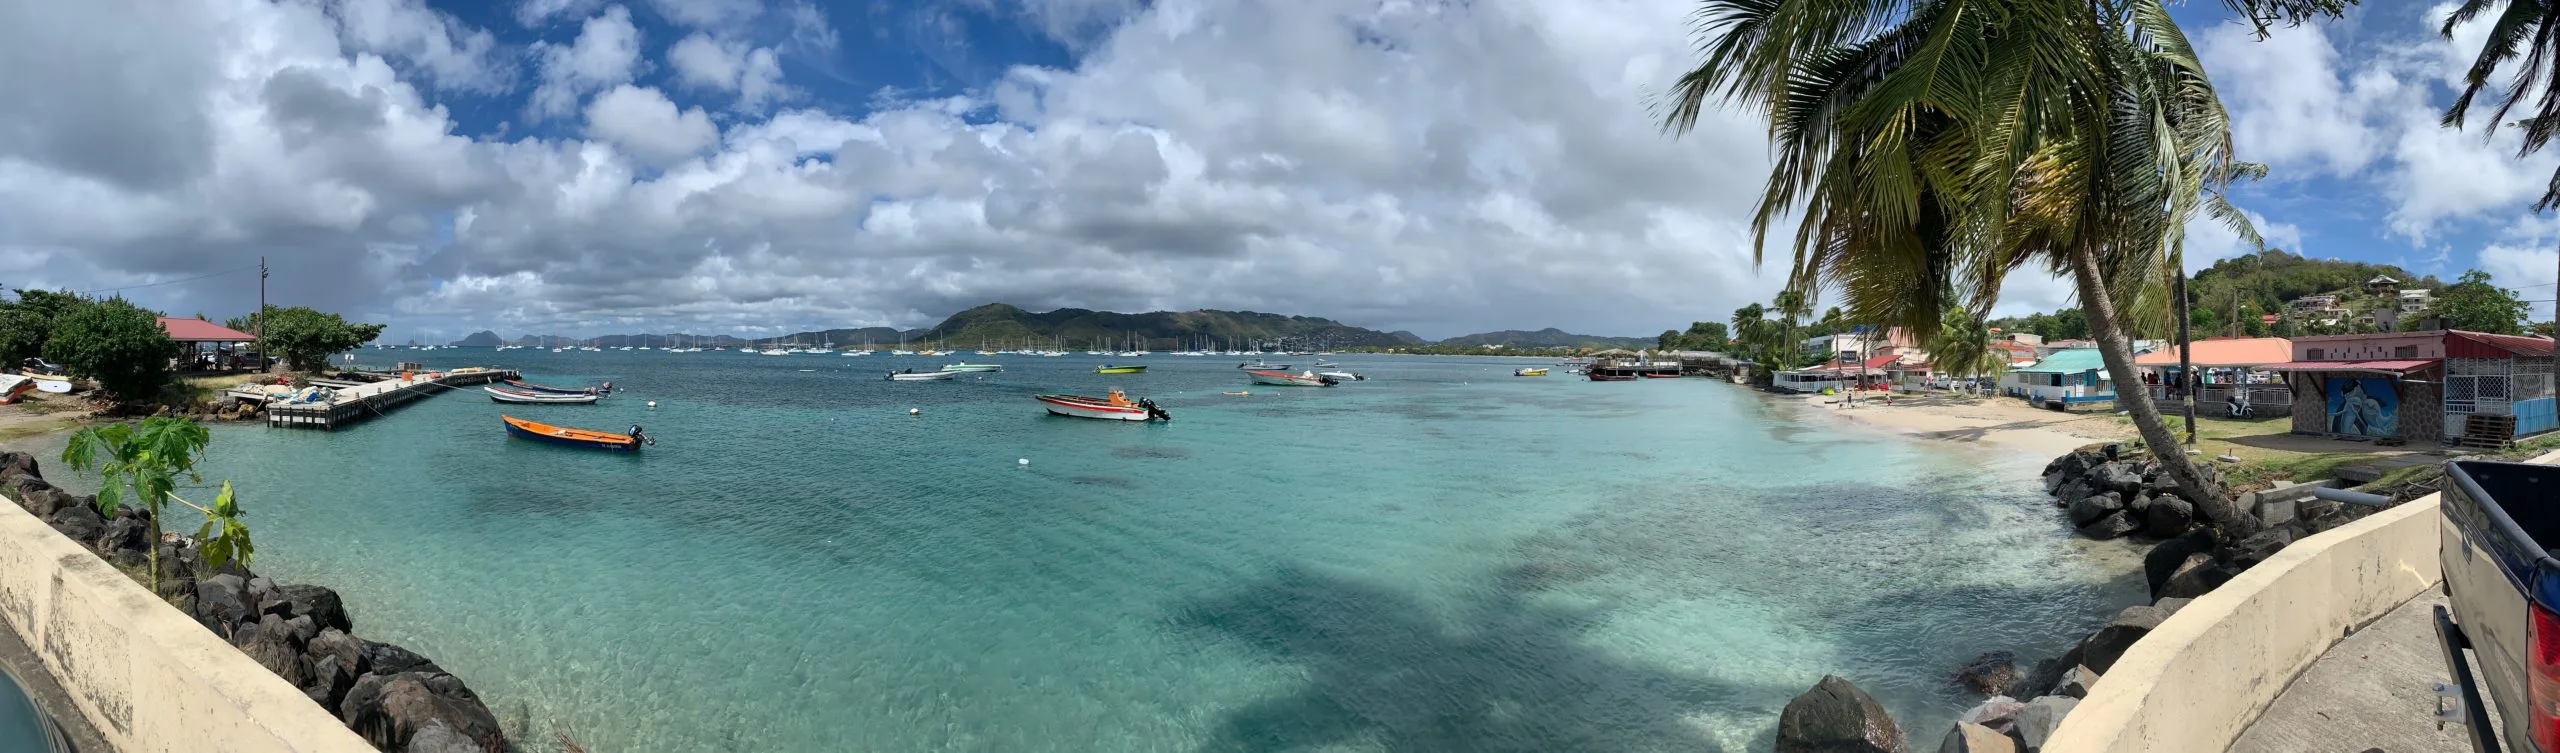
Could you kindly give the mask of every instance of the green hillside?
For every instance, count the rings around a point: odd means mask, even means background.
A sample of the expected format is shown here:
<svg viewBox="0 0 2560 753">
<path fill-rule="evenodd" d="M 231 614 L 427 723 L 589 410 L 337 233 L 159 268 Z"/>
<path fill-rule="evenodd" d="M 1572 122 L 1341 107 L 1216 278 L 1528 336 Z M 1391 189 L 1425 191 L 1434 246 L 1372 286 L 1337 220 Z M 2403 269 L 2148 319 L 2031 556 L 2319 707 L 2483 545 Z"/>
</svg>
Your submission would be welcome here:
<svg viewBox="0 0 2560 753">
<path fill-rule="evenodd" d="M 1568 333 L 1556 328 L 1547 328 L 1535 331 L 1507 330 L 1466 335 L 1442 340 L 1433 344 L 1444 346 L 1520 348 L 1537 348 L 1638 349 L 1655 347 L 1657 341 L 1653 338 L 1611 337 Z"/>
<path fill-rule="evenodd" d="M 958 312 L 932 328 L 910 333 L 910 339 L 942 342 L 957 347 L 1060 344 L 1068 348 L 1125 347 L 1134 339 L 1139 347 L 1162 350 L 1199 346 L 1255 345 L 1307 349 L 1414 344 L 1420 340 L 1404 333 L 1387 333 L 1346 325 L 1329 319 L 1238 311 L 1204 310 L 1131 314 L 1065 308 L 1037 314 L 1000 302 Z"/>
</svg>

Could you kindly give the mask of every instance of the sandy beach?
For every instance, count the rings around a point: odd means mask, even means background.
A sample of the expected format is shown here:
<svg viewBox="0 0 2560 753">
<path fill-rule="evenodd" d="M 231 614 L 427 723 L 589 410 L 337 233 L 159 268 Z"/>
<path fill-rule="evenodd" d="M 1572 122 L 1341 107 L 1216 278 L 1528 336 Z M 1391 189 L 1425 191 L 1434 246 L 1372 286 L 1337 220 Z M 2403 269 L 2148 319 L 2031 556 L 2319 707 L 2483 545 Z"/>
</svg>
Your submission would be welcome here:
<svg viewBox="0 0 2560 753">
<path fill-rule="evenodd" d="M 2117 421 L 2112 413 L 2065 413 L 2034 408 L 2015 400 L 1991 398 L 1968 400 L 1944 394 L 1922 395 L 1896 395 L 1889 405 L 1879 398 L 1861 396 L 1851 408 L 1838 396 L 1810 395 L 1796 398 L 1823 412 L 1880 429 L 1926 439 L 1982 445 L 1994 449 L 2032 453 L 2042 458 L 2055 457 L 2092 442 L 2132 438 L 2132 428 Z"/>
</svg>

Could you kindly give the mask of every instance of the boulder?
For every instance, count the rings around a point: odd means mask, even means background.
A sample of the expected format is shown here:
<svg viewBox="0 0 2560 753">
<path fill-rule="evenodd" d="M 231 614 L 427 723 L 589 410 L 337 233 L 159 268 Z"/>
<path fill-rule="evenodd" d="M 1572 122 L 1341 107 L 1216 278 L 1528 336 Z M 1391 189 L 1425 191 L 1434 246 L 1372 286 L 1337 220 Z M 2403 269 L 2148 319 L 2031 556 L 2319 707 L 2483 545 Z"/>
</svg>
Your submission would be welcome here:
<svg viewBox="0 0 2560 753">
<path fill-rule="evenodd" d="M 2027 702 L 2018 717 L 2016 731 L 2020 740 L 2028 751 L 2037 751 L 2041 749 L 2064 718 L 2078 703 L 2080 699 L 2061 696 L 2043 696 Z"/>
<path fill-rule="evenodd" d="M 2195 531 L 2162 542 L 2152 548 L 2144 557 L 2144 570 L 2150 593 L 2155 600 L 2160 597 L 2162 588 L 2178 568 L 2182 566 L 2189 555 L 2211 551 L 2215 542 L 2209 532 Z"/>
<path fill-rule="evenodd" d="M 369 670 L 360 641 L 336 629 L 325 629 L 305 643 L 304 656 L 312 671 L 311 683 L 303 688 L 306 694 L 333 714 L 337 714 L 348 691 L 357 679 Z"/>
<path fill-rule="evenodd" d="M 2120 496 L 2112 491 L 2081 498 L 2068 507 L 2068 516 L 2074 526 L 2087 526 L 2124 507 Z"/>
<path fill-rule="evenodd" d="M 1790 701 L 1783 709 L 1776 736 L 1775 753 L 1901 753 L 1905 747 L 1900 728 L 1874 699 L 1845 679 L 1826 674 L 1814 687 Z"/>
<path fill-rule="evenodd" d="M 2007 651 L 1992 651 L 1977 657 L 1959 669 L 1955 677 L 1956 683 L 1987 696 L 1998 696 L 2016 682 L 2018 673 L 2013 652 Z"/>
<path fill-rule="evenodd" d="M 33 477 L 42 478 L 37 458 L 30 453 L 15 451 L 0 452 L 0 483 L 4 483 L 23 477 Z"/>
<path fill-rule="evenodd" d="M 322 586 L 305 584 L 294 584 L 277 587 L 277 592 L 289 616 L 309 616 L 322 628 L 333 628 L 340 631 L 352 631 L 351 617 L 347 613 L 339 596 L 332 590 Z"/>
<path fill-rule="evenodd" d="M 2193 505 L 2182 497 L 2163 495 L 2151 501 L 2144 514 L 2144 533 L 2148 536 L 2165 539 L 2182 535 L 2192 528 L 2195 521 Z"/>
<path fill-rule="evenodd" d="M 238 627 L 253 614 L 248 598 L 244 580 L 236 575 L 220 574 L 198 581 L 195 593 L 196 599 L 195 618 L 217 634 L 228 639 L 239 633 Z"/>
<path fill-rule="evenodd" d="M 150 556 L 149 517 L 147 511 L 126 508 L 118 511 L 117 516 L 108 523 L 96 542 L 96 548 L 102 556 L 128 566 L 147 564 Z"/>
<path fill-rule="evenodd" d="M 2079 527 L 2079 533 L 2094 539 L 2103 540 L 2116 538 L 2130 534 L 2140 529 L 2140 524 L 2135 522 L 2122 510 L 2106 513 L 2108 514 L 2094 522 Z"/>
<path fill-rule="evenodd" d="M 94 541 L 105 531 L 106 521 L 93 508 L 73 505 L 63 507 L 46 519 L 49 525 L 66 537 L 83 543 Z"/>
<path fill-rule="evenodd" d="M 2153 493 L 2145 492 L 2134 496 L 2126 501 L 2125 508 L 2129 514 L 2138 515 L 2146 513 L 2156 497 Z"/>
<path fill-rule="evenodd" d="M 2182 598 L 2167 598 L 2153 605 L 2129 607 L 2121 611 L 2079 645 L 2077 665 L 2102 673 L 2108 670 L 2124 653 L 2150 631 L 2188 602 Z"/>
<path fill-rule="evenodd" d="M 2153 592 L 2154 598 L 2182 598 L 2191 599 L 2203 595 L 2228 580 L 2228 575 L 2211 555 L 2198 553 L 2189 555 L 2171 575 L 2167 582 Z"/>
<path fill-rule="evenodd" d="M 1938 748 L 1938 753 L 2017 753 L 2016 742 L 2004 734 L 1981 725 L 1958 721 Z"/>
<path fill-rule="evenodd" d="M 261 408 L 258 404 L 248 403 L 241 406 L 239 412 L 239 418 L 244 419 L 255 419 L 261 412 Z"/>
<path fill-rule="evenodd" d="M 1959 722 L 1982 726 L 2004 734 L 2014 728 L 2016 717 L 2025 704 L 2005 695 L 1995 695 L 1963 713 L 1959 718 Z"/>
<path fill-rule="evenodd" d="M 443 673 L 442 669 L 426 658 L 397 645 L 370 641 L 360 641 L 361 651 L 370 673 L 389 674 L 413 672 Z"/>
<path fill-rule="evenodd" d="M 2055 695 L 2081 699 L 2085 699 L 2100 677 L 2098 673 L 2084 666 L 2076 666 L 2065 672 L 2060 683 L 2054 691 Z"/>
<path fill-rule="evenodd" d="M 6 483 L 21 507 L 40 518 L 47 518 L 61 508 L 73 504 L 74 496 L 38 476 L 21 476 Z"/>
<path fill-rule="evenodd" d="M 2096 485 L 2100 488 L 2127 496 L 2138 493 L 2143 485 L 2142 476 L 2125 463 L 2117 462 L 2101 466 L 2091 475 Z"/>
<path fill-rule="evenodd" d="M 346 694 L 340 717 L 353 731 L 382 750 L 408 750 L 420 735 L 438 724 L 446 728 L 445 733 L 429 733 L 427 743 L 450 746 L 451 736 L 477 746 L 460 748 L 481 753 L 503 750 L 504 737 L 495 717 L 458 678 L 438 672 L 402 672 L 394 674 L 369 674 L 359 678 Z"/>
<path fill-rule="evenodd" d="M 2086 497 L 2103 491 L 2090 485 L 2085 481 L 2078 478 L 2065 482 L 2055 490 L 2057 505 L 2068 506 Z"/>
<path fill-rule="evenodd" d="M 313 675 L 312 668 L 291 628 L 282 619 L 272 615 L 268 615 L 254 627 L 234 634 L 233 643 L 246 655 L 297 688 L 312 684 Z"/>
<path fill-rule="evenodd" d="M 2269 528 L 2232 544 L 2221 554 L 2238 570 L 2245 570 L 2271 557 L 2294 541 L 2297 535 L 2289 525 Z"/>
<path fill-rule="evenodd" d="M 439 719 L 430 719 L 411 736 L 404 753 L 485 753 L 486 749 L 481 745 L 470 740 L 461 733 L 456 731 Z"/>
</svg>

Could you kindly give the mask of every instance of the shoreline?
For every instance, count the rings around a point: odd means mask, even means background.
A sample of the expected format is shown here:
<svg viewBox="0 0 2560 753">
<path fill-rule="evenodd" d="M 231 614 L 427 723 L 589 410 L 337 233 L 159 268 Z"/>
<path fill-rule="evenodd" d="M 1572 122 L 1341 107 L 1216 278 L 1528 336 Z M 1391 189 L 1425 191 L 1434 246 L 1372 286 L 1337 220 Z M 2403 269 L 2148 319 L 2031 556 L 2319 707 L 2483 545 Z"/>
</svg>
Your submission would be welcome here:
<svg viewBox="0 0 2560 753">
<path fill-rule="evenodd" d="M 2127 440 L 2134 436 L 2130 428 L 2114 422 L 2112 413 L 2070 414 L 2035 408 L 1997 397 L 1966 399 L 1946 394 L 1898 395 L 1890 406 L 1877 397 L 1865 397 L 1849 408 L 1840 396 L 1769 394 L 1770 399 L 1800 404 L 1809 409 L 1854 424 L 1907 437 L 2029 454 L 2039 464 L 2092 443 Z"/>
</svg>

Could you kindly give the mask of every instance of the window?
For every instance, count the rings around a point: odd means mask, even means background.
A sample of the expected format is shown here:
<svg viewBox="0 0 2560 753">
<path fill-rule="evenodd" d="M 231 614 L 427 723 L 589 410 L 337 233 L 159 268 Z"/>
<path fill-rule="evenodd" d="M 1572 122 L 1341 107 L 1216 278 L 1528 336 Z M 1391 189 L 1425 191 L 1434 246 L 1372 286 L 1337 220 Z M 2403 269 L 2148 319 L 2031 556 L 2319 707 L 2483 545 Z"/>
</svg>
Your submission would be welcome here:
<svg viewBox="0 0 2560 753">
<path fill-rule="evenodd" d="M 2324 360 L 2324 350 L 2320 348 L 2311 348 L 2306 350 L 2306 360 Z"/>
<path fill-rule="evenodd" d="M 2414 345 L 2404 345 L 2402 346 L 2396 346 L 2393 351 L 2394 358 L 2416 358 L 2418 355 L 2418 347 Z"/>
</svg>

